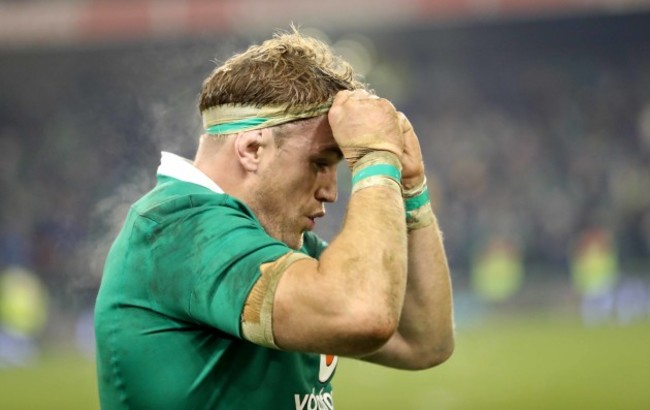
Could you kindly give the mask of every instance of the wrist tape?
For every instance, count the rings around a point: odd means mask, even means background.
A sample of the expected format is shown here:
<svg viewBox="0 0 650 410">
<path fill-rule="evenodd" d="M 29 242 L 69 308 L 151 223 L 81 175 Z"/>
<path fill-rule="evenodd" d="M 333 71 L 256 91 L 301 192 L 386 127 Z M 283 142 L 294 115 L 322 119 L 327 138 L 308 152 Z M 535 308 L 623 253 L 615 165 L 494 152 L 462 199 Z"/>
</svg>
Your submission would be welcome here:
<svg viewBox="0 0 650 410">
<path fill-rule="evenodd" d="M 428 188 L 426 182 L 426 176 L 421 185 L 415 187 L 404 192 L 404 200 L 406 215 L 407 231 L 410 231 L 428 226 L 435 222 L 435 217 L 432 210 L 430 201 Z"/>
<path fill-rule="evenodd" d="M 395 154 L 385 151 L 375 151 L 367 154 L 360 158 L 355 164 L 352 170 L 352 193 L 373 186 L 385 186 L 402 193 L 401 178 L 401 163 Z"/>
</svg>

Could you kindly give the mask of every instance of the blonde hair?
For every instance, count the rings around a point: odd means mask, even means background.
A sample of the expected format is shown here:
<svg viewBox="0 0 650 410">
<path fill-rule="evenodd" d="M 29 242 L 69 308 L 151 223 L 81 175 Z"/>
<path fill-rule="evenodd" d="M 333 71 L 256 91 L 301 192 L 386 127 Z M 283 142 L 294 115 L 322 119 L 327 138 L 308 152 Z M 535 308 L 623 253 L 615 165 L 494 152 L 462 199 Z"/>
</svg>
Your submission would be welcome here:
<svg viewBox="0 0 650 410">
<path fill-rule="evenodd" d="M 367 89 L 366 85 L 359 80 L 350 64 L 338 56 L 334 55 L 330 47 L 322 41 L 301 34 L 293 26 L 291 32 L 281 32 L 259 45 L 253 45 L 244 52 L 233 56 L 222 65 L 216 68 L 203 83 L 200 96 L 199 108 L 201 112 L 212 107 L 227 104 L 244 104 L 260 107 L 268 105 L 286 105 L 287 111 L 298 107 L 311 106 L 325 103 L 341 90 Z"/>
</svg>

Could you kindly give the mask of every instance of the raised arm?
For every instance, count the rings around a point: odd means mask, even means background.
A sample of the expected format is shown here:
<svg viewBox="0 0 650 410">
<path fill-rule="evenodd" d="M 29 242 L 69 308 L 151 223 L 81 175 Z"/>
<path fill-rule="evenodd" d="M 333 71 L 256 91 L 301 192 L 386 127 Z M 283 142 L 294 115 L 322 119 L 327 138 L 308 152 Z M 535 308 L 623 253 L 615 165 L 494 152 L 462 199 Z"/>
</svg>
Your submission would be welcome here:
<svg viewBox="0 0 650 410">
<path fill-rule="evenodd" d="M 362 359 L 392 367 L 408 369 L 422 369 L 431 367 L 443 362 L 452 354 L 454 346 L 451 280 L 440 229 L 428 201 L 423 161 L 418 140 L 409 121 L 403 115 L 401 124 L 405 139 L 405 150 L 402 160 L 403 167 L 402 182 L 407 196 L 418 197 L 407 200 L 413 209 L 409 218 L 408 239 L 408 277 L 404 304 L 397 332 L 380 350 Z"/>
<path fill-rule="evenodd" d="M 329 113 L 329 122 L 335 139 L 353 171 L 353 190 L 342 230 L 318 260 L 289 254 L 277 261 L 262 267 L 262 277 L 254 287 L 244 312 L 244 329 L 250 323 L 263 323 L 270 317 L 258 301 L 271 298 L 272 344 L 282 349 L 352 356 L 367 354 L 383 346 L 393 335 L 399 323 L 406 285 L 406 267 L 407 241 L 399 172 L 401 155 L 404 142 L 397 113 L 391 103 L 362 91 L 344 91 L 337 94 Z M 254 342 L 260 343 L 260 339 L 254 336 Z"/>
</svg>

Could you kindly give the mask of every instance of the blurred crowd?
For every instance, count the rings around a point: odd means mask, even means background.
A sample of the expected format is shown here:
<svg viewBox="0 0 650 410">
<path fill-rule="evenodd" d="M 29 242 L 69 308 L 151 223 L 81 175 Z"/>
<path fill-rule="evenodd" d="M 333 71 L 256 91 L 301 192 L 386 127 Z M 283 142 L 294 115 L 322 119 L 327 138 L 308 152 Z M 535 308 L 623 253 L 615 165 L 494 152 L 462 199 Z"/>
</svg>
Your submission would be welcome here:
<svg viewBox="0 0 650 410">
<path fill-rule="evenodd" d="M 595 231 L 609 239 L 607 251 L 617 262 L 609 265 L 614 279 L 620 273 L 648 279 L 650 268 L 650 88 L 650 36 L 645 36 L 650 18 L 642 25 L 611 19 L 601 25 L 589 21 L 489 25 L 470 28 L 421 28 L 366 34 L 374 42 L 377 70 L 368 72 L 368 80 L 410 117 L 421 139 L 430 182 L 451 265 L 461 288 L 475 272 L 511 272 L 508 284 L 487 290 L 498 296 L 514 292 L 525 275 L 570 278 L 579 244 Z M 161 148 L 191 157 L 200 129 L 195 100 L 203 77 L 212 69 L 214 56 L 222 60 L 250 40 L 230 38 L 157 44 L 135 44 L 87 49 L 0 51 L 0 187 L 0 270 L 19 265 L 36 274 L 51 295 L 52 310 L 81 315 L 92 303 L 100 279 L 103 259 L 129 204 L 152 186 Z M 340 224 L 347 195 L 345 182 L 341 184 L 341 204 L 331 206 L 330 222 L 320 232 L 329 240 Z M 487 250 L 503 251 L 509 260 L 491 260 L 499 269 L 478 267 Z M 473 281 L 478 289 L 487 289 L 480 278 Z"/>
<path fill-rule="evenodd" d="M 641 269 L 636 263 L 646 262 L 650 251 L 650 79 L 647 75 L 650 63 L 647 55 L 632 59 L 621 52 L 608 56 L 594 56 L 578 50 L 554 58 L 517 59 L 514 64 L 475 64 L 481 69 L 468 72 L 460 66 L 446 72 L 420 71 L 423 89 L 433 91 L 420 97 L 419 106 L 430 104 L 430 112 L 418 116 L 419 128 L 427 134 L 426 155 L 432 164 L 431 171 L 439 183 L 439 205 L 453 261 L 458 264 L 470 260 L 473 252 L 495 238 L 508 240 L 523 252 L 526 262 L 565 269 L 573 248 L 583 232 L 602 228 L 615 237 L 615 243 L 627 269 Z"/>
</svg>

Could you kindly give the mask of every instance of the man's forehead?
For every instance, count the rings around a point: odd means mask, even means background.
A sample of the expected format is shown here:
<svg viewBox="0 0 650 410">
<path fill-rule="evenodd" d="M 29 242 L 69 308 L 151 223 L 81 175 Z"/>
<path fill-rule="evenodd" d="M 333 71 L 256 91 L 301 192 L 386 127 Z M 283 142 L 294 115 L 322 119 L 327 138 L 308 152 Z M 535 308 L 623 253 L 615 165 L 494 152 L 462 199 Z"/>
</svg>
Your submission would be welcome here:
<svg viewBox="0 0 650 410">
<path fill-rule="evenodd" d="M 326 128 L 321 127 L 314 133 L 309 136 L 311 140 L 310 149 L 312 152 L 324 155 L 333 155 L 338 157 L 342 157 L 343 155 L 331 131 L 331 129 L 328 124 Z"/>
<path fill-rule="evenodd" d="M 299 124 L 298 133 L 302 135 L 303 141 L 308 144 L 310 153 L 327 154 L 335 155 L 341 157 L 342 157 L 342 153 L 334 137 L 326 115 L 303 121 Z"/>
</svg>

